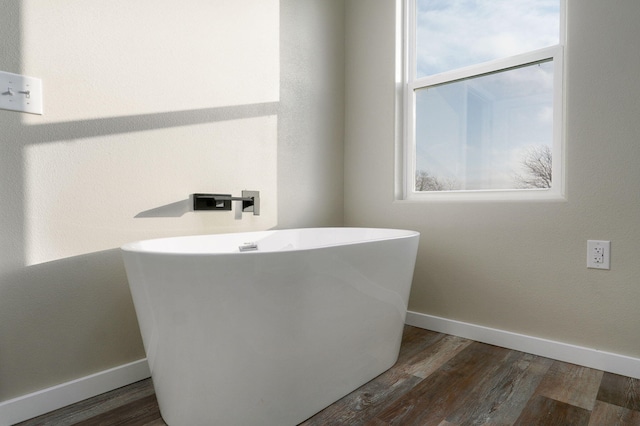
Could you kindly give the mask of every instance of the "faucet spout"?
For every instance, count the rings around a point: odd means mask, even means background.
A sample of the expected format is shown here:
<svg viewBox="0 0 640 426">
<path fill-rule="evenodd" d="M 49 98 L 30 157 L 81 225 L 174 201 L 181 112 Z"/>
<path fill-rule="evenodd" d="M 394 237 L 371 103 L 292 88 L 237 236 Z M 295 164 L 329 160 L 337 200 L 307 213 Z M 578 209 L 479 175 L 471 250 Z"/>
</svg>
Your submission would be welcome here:
<svg viewBox="0 0 640 426">
<path fill-rule="evenodd" d="M 242 190 L 242 197 L 234 197 L 229 194 L 205 194 L 199 193 L 193 194 L 193 200 L 194 210 L 231 210 L 231 201 L 242 201 L 242 212 L 253 212 L 254 215 L 260 215 L 260 202 L 259 191 L 254 191 Z"/>
</svg>

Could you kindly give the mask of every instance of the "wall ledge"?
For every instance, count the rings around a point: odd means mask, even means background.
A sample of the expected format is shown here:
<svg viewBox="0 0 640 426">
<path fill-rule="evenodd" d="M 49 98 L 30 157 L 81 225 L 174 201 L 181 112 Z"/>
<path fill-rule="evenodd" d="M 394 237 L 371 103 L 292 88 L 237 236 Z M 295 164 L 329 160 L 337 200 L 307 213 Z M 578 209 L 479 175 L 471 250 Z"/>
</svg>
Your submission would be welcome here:
<svg viewBox="0 0 640 426">
<path fill-rule="evenodd" d="M 462 337 L 489 344 L 520 351 L 553 359 L 630 377 L 640 379 L 640 359 L 598 350 L 511 332 L 448 319 L 411 311 L 407 311 L 406 324 L 434 331 Z"/>
<path fill-rule="evenodd" d="M 83 400 L 150 377 L 150 371 L 146 359 L 142 359 L 84 377 L 9 400 L 0 403 L 0 426 L 9 426 L 41 415 Z"/>
</svg>

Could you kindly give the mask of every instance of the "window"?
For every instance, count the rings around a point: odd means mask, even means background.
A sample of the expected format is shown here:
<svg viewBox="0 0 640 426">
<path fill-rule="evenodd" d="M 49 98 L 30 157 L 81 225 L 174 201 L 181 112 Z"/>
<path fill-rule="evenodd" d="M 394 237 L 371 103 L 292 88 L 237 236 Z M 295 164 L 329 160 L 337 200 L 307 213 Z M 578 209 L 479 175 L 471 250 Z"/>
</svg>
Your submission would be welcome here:
<svg viewBox="0 0 640 426">
<path fill-rule="evenodd" d="M 498 198 L 521 197 L 559 197 L 562 193 L 562 104 L 563 0 L 404 0 L 406 9 L 405 102 L 405 199 L 429 198 L 437 194 L 470 194 L 484 198 L 494 193 Z"/>
</svg>

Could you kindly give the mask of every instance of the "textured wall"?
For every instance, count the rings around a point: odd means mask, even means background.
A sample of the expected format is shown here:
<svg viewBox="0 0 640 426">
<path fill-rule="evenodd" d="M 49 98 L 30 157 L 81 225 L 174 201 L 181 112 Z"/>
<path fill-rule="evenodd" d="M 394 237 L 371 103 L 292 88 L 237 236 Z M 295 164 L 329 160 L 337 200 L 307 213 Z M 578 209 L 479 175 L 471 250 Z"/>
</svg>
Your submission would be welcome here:
<svg viewBox="0 0 640 426">
<path fill-rule="evenodd" d="M 43 81 L 45 115 L 36 116 L 0 111 L 0 385 L 1 401 L 145 357 L 118 248 L 124 242 L 161 236 L 255 230 L 302 225 L 342 224 L 343 1 L 224 0 L 175 2 L 139 1 L 10 1 L 0 17 L 0 70 L 40 77 Z M 239 194 L 242 189 L 261 190 L 261 216 L 244 215 L 240 221 L 230 212 L 189 212 L 188 195 L 194 192 L 225 192 Z M 310 193 L 331 193 L 331 188 L 341 187 L 328 201 L 306 196 L 293 201 L 302 185 Z M 290 37 L 299 37 L 288 50 L 279 45 Z M 278 216 L 281 204 L 288 209 L 284 217 Z M 309 50 L 325 50 L 321 56 L 311 55 Z M 299 109 L 309 117 L 292 117 Z M 334 31 L 326 23 L 337 22 Z"/>
<path fill-rule="evenodd" d="M 347 45 L 345 168 L 345 224 L 413 228 L 423 233 L 409 308 L 419 312 L 636 357 L 640 357 L 639 311 L 636 304 L 640 297 L 640 271 L 640 200 L 637 193 L 640 185 L 640 120 L 640 84 L 637 78 L 640 56 L 632 46 L 640 40 L 640 28 L 634 18 L 640 14 L 640 2 L 624 0 L 609 8 L 598 0 L 568 0 L 568 42 L 566 52 L 566 200 L 561 202 L 394 202 L 394 54 L 394 2 L 389 0 L 349 0 L 346 13 Z M 611 271 L 586 269 L 586 241 L 590 239 L 612 240 Z"/>
<path fill-rule="evenodd" d="M 344 54 L 344 0 L 281 0 L 281 78 L 278 159 L 278 187 L 287 189 L 278 193 L 279 227 L 334 226 L 342 224 L 343 216 Z"/>
</svg>

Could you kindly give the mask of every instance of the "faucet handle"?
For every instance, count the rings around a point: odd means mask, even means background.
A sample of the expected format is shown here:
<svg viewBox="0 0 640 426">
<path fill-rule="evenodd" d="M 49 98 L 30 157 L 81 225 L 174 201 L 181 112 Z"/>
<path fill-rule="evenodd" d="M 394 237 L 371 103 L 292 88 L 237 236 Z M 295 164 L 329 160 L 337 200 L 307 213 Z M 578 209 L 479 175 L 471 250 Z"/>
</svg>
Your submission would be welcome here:
<svg viewBox="0 0 640 426">
<path fill-rule="evenodd" d="M 252 199 L 252 201 L 246 200 L 242 200 L 242 212 L 253 212 L 254 215 L 260 215 L 260 200 L 259 191 L 243 190 L 242 193 L 242 199 Z"/>
</svg>

